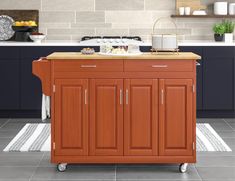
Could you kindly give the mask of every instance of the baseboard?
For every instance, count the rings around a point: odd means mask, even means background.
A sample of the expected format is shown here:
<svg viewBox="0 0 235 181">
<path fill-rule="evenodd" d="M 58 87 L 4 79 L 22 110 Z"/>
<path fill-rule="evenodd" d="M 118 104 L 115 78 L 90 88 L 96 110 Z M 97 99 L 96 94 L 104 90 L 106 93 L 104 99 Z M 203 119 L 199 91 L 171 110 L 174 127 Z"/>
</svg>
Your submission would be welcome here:
<svg viewBox="0 0 235 181">
<path fill-rule="evenodd" d="M 209 111 L 197 111 L 197 118 L 235 118 L 235 110 L 228 111 L 226 110 L 211 110 Z"/>
</svg>

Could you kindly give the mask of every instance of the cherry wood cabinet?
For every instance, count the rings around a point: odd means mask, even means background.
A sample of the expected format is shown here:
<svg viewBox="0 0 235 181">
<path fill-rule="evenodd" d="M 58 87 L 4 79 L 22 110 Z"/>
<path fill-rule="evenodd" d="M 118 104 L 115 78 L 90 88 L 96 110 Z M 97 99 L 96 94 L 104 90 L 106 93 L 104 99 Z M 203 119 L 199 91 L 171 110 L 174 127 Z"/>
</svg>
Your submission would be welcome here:
<svg viewBox="0 0 235 181">
<path fill-rule="evenodd" d="M 160 92 L 159 97 L 160 101 L 159 112 L 159 144 L 160 146 L 159 150 L 160 155 L 178 155 L 176 156 L 185 155 L 192 155 L 195 142 L 193 135 L 193 103 L 193 92 L 195 91 L 193 87 L 193 83 L 191 79 L 160 79 L 159 86 Z"/>
<path fill-rule="evenodd" d="M 125 92 L 124 127 L 125 131 L 124 142 L 125 145 L 124 150 L 124 155 L 158 155 L 158 79 L 125 79 Z"/>
<path fill-rule="evenodd" d="M 77 60 L 63 59 L 47 59 L 33 62 L 33 72 L 41 79 L 43 91 L 46 95 L 52 96 L 52 144 L 51 159 L 52 163 L 195 163 L 196 159 L 195 141 L 196 137 L 196 62 L 198 55 L 194 58 L 172 59 L 128 59 L 123 58 L 86 60 L 82 58 Z M 110 61 L 112 61 L 114 67 L 111 67 Z M 157 55 L 149 55 L 151 56 L 158 57 Z M 47 65 L 47 67 L 49 71 L 45 71 Z"/>
<path fill-rule="evenodd" d="M 123 94 L 123 79 L 92 79 L 90 82 L 90 128 L 90 155 L 123 155 Z"/>
<path fill-rule="evenodd" d="M 55 86 L 56 90 L 55 95 L 55 116 L 56 122 L 54 123 L 55 127 L 54 131 L 56 147 L 55 148 L 55 144 L 52 144 L 52 147 L 54 147 L 56 155 L 88 155 L 88 104 L 86 94 L 88 90 L 88 79 L 55 79 Z"/>
</svg>

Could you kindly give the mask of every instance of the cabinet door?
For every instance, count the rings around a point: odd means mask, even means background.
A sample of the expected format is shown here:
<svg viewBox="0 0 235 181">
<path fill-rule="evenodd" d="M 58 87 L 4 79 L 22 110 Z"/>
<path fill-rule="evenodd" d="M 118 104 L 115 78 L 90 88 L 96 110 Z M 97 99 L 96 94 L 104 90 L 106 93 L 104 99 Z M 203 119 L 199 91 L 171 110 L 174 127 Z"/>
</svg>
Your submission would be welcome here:
<svg viewBox="0 0 235 181">
<path fill-rule="evenodd" d="M 192 52 L 197 54 L 201 56 L 202 58 L 202 60 L 198 60 L 196 61 L 200 64 L 197 65 L 197 83 L 196 88 L 197 86 L 197 92 L 196 97 L 197 97 L 196 101 L 197 105 L 197 110 L 202 110 L 203 108 L 203 68 L 204 64 L 203 57 L 203 48 L 201 47 L 193 47 L 188 46 L 184 47 L 180 47 L 180 51 L 185 52 Z"/>
<path fill-rule="evenodd" d="M 90 111 L 90 155 L 123 155 L 123 95 L 123 79 L 91 79 L 90 104 L 91 104 Z"/>
<path fill-rule="evenodd" d="M 158 80 L 146 79 L 126 79 L 125 82 L 125 106 L 124 128 L 125 132 L 124 141 L 125 142 L 124 153 L 126 155 L 157 155 L 158 135 Z"/>
<path fill-rule="evenodd" d="M 19 74 L 20 76 L 19 67 L 19 60 L 0 60 L 0 86 L 1 84 L 0 93 L 0 109 L 3 110 L 18 110 L 19 108 L 20 94 L 19 96 L 20 91 L 19 86 L 20 88 L 20 81 Z"/>
<path fill-rule="evenodd" d="M 55 109 L 55 116 L 54 120 L 57 120 L 53 123 L 55 126 L 55 130 L 54 128 L 55 134 L 55 155 L 88 155 L 88 80 L 84 79 L 59 79 L 55 81 L 55 90 L 56 88 L 55 97 L 55 103 L 54 101 Z"/>
<path fill-rule="evenodd" d="M 32 74 L 32 63 L 33 59 L 29 59 L 29 58 L 21 61 L 21 66 L 20 64 L 21 70 L 21 87 L 20 85 L 21 92 L 20 90 L 21 95 L 20 98 L 21 96 L 20 106 L 21 110 L 40 110 L 41 108 L 42 96 L 42 92 L 41 83 L 39 78 Z"/>
<path fill-rule="evenodd" d="M 212 57 L 206 57 L 204 63 L 204 83 L 203 88 L 204 94 L 203 98 L 204 104 L 204 110 L 232 110 L 234 109 L 233 105 L 234 87 L 234 77 L 233 73 L 234 69 L 234 58 L 226 57 L 222 58 Z"/>
<path fill-rule="evenodd" d="M 161 79 L 159 85 L 160 96 L 159 97 L 160 108 L 159 117 L 160 121 L 159 138 L 160 155 L 169 155 L 184 156 L 193 154 L 193 144 L 194 136 L 193 136 L 195 128 L 194 123 L 195 125 L 195 118 L 193 118 L 193 98 L 192 79 Z"/>
<path fill-rule="evenodd" d="M 20 103 L 20 88 L 19 90 L 20 84 L 20 74 L 19 53 L 19 48 L 17 47 L 8 47 L 0 46 L 0 97 L 0 110 L 17 110 L 21 107 L 19 107 Z"/>
</svg>

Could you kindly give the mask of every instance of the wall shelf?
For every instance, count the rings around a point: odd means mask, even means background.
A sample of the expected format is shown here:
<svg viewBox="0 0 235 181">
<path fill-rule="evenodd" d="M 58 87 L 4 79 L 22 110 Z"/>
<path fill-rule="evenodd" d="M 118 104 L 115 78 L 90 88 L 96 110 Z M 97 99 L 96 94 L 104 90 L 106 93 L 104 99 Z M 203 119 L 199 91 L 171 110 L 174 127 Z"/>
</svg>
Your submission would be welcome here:
<svg viewBox="0 0 235 181">
<path fill-rule="evenodd" d="M 172 18 L 235 18 L 235 15 L 171 15 Z"/>
</svg>

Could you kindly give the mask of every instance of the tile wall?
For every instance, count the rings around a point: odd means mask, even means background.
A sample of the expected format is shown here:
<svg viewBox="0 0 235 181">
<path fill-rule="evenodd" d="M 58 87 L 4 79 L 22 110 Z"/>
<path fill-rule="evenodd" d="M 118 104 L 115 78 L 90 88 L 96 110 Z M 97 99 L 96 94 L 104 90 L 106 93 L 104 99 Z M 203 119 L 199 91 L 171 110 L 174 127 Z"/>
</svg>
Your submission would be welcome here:
<svg viewBox="0 0 235 181">
<path fill-rule="evenodd" d="M 151 36 L 152 28 L 154 21 L 160 17 L 169 17 L 170 15 L 175 13 L 175 0 L 0 0 L 0 9 L 38 9 L 40 12 L 40 31 L 47 34 L 47 40 L 62 40 L 79 41 L 81 37 L 87 35 L 91 36 L 96 35 L 134 35 L 141 36 L 144 40 L 149 41 Z M 222 20 L 216 19 L 175 19 L 178 27 L 178 32 L 180 35 L 180 39 L 186 40 L 213 39 L 213 33 L 211 29 L 213 24 Z M 174 27 L 168 22 L 159 24 L 157 31 L 160 32 L 174 32 Z M 211 4 L 216 0 L 202 0 L 202 4 L 208 5 L 209 9 L 211 8 Z"/>
</svg>

